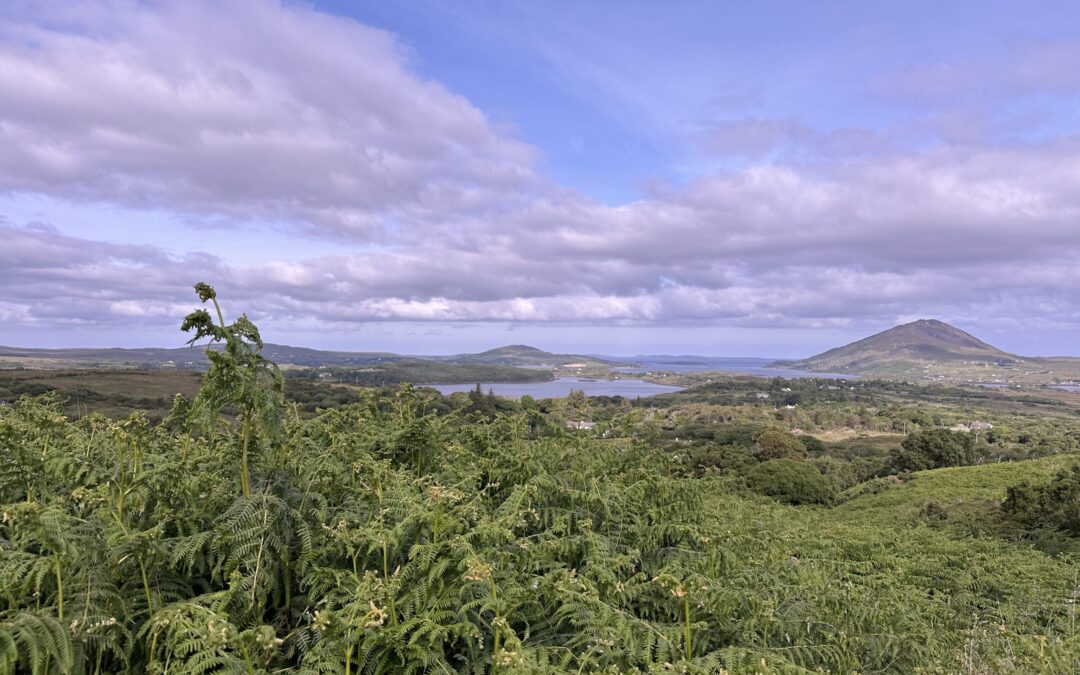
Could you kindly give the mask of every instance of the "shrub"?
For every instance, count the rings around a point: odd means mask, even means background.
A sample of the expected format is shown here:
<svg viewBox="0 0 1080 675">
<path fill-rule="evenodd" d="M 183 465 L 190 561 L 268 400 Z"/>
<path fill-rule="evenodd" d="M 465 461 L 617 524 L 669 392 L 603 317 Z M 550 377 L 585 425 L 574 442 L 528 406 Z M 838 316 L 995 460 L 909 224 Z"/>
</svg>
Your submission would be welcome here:
<svg viewBox="0 0 1080 675">
<path fill-rule="evenodd" d="M 955 466 L 962 466 L 974 463 L 976 456 L 972 437 L 966 433 L 937 428 L 917 431 L 908 435 L 893 455 L 893 462 L 899 471 L 916 471 Z"/>
<path fill-rule="evenodd" d="M 798 459 L 806 456 L 806 447 L 799 438 L 790 433 L 776 429 L 767 429 L 757 435 L 755 439 L 759 457 L 765 461 L 786 458 Z"/>
<path fill-rule="evenodd" d="M 837 487 L 839 491 L 848 489 L 873 477 L 876 469 L 873 464 L 864 460 L 850 461 L 829 456 L 823 456 L 810 458 L 807 463 L 813 466 Z"/>
<path fill-rule="evenodd" d="M 902 484 L 905 481 L 900 477 L 894 475 L 874 478 L 858 484 L 845 491 L 840 496 L 840 501 L 848 501 L 862 496 L 878 494 Z"/>
<path fill-rule="evenodd" d="M 828 504 L 834 499 L 836 492 L 832 484 L 813 465 L 788 459 L 776 459 L 761 463 L 751 469 L 746 475 L 748 483 L 754 491 L 791 504 Z"/>
<path fill-rule="evenodd" d="M 1070 470 L 1062 471 L 1046 484 L 1036 485 L 1027 482 L 1008 488 L 1006 500 L 1002 503 L 1002 508 L 1012 519 L 1030 529 L 1047 528 L 1059 529 L 1074 537 L 1080 537 L 1080 463 Z"/>
<path fill-rule="evenodd" d="M 828 450 L 828 449 L 824 442 L 814 436 L 808 434 L 804 434 L 796 437 L 810 454 L 815 455 L 825 454 Z"/>
<path fill-rule="evenodd" d="M 929 520 L 947 520 L 947 513 L 944 507 L 936 500 L 930 499 L 924 506 L 919 515 L 924 519 Z"/>
<path fill-rule="evenodd" d="M 685 463 L 691 475 L 700 475 L 711 472 L 726 473 L 732 472 L 738 473 L 750 466 L 755 464 L 755 460 L 745 448 L 737 445 L 718 445 L 714 443 L 709 443 L 702 447 L 690 449 L 685 458 Z"/>
<path fill-rule="evenodd" d="M 717 443 L 723 445 L 738 445 L 751 446 L 755 441 L 755 429 L 749 426 L 733 424 L 734 425 L 725 425 L 715 430 L 713 436 L 713 440 Z"/>
</svg>

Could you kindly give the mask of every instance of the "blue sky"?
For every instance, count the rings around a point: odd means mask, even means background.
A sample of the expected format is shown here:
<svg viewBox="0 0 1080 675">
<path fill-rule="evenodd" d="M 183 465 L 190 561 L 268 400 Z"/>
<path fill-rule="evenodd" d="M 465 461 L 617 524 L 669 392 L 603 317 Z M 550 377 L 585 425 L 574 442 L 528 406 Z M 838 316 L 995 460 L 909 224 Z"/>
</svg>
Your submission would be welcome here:
<svg viewBox="0 0 1080 675">
<path fill-rule="evenodd" d="M 414 51 L 416 70 L 463 94 L 497 120 L 513 125 L 522 139 L 544 150 L 545 165 L 553 179 L 613 204 L 641 197 L 644 188 L 658 179 L 679 184 L 711 168 L 744 168 L 760 158 L 703 153 L 695 133 L 717 122 L 747 118 L 796 121 L 820 133 L 855 128 L 883 132 L 939 110 L 937 96 L 950 94 L 947 81 L 980 77 L 980 69 L 1000 67 L 1010 51 L 1078 39 L 1076 3 L 1048 2 L 1022 8 L 1007 2 L 846 2 L 676 3 L 660 11 L 654 2 L 558 3 L 383 3 L 325 2 L 317 6 L 396 33 Z M 987 130 L 996 141 L 1073 131 L 1078 121 L 1076 105 L 1053 109 L 1059 100 L 1038 101 L 1043 91 L 1009 101 L 992 100 L 1002 118 L 1033 112 L 1050 117 L 1024 127 Z M 914 149 L 941 140 L 914 130 L 896 140 Z M 938 82 L 917 82 L 916 71 L 937 72 Z M 978 106 L 979 83 L 969 82 L 976 91 L 959 94 Z"/>
<path fill-rule="evenodd" d="M 1074 3 L 688 2 L 663 7 L 647 2 L 279 2 L 260 0 L 13 2 L 0 6 L 0 186 L 0 345 L 178 345 L 177 321 L 191 305 L 190 283 L 214 282 L 234 311 L 248 311 L 272 341 L 340 349 L 448 353 L 522 342 L 560 351 L 802 356 L 914 318 L 939 317 L 1020 354 L 1078 353 L 1080 294 L 1080 7 Z"/>
</svg>

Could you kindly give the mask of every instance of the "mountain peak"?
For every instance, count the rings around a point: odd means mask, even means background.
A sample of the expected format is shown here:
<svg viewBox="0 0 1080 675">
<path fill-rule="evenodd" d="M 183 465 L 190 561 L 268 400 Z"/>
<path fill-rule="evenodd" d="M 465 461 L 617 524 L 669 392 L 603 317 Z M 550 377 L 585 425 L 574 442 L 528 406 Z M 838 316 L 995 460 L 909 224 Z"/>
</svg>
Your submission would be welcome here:
<svg viewBox="0 0 1080 675">
<path fill-rule="evenodd" d="M 901 372 L 931 364 L 946 364 L 964 362 L 993 363 L 1014 362 L 1020 358 L 990 345 L 962 330 L 936 319 L 920 319 L 909 323 L 902 324 L 842 347 L 836 348 L 790 365 L 808 370 L 842 372 Z"/>
</svg>

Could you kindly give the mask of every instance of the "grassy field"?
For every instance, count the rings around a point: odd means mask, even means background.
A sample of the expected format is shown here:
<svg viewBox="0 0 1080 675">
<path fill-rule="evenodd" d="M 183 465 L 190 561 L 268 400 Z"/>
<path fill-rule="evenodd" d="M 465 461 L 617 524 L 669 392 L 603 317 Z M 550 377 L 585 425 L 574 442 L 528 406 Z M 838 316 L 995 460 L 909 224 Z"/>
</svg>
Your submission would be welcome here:
<svg viewBox="0 0 1080 675">
<path fill-rule="evenodd" d="M 172 407 L 176 395 L 180 394 L 189 399 L 198 392 L 203 377 L 202 373 L 192 371 L 83 369 L 79 370 L 0 370 L 0 401 L 12 402 L 24 395 L 54 394 L 61 399 L 63 412 L 70 418 L 77 418 L 94 412 L 113 419 L 121 419 L 137 412 L 146 414 L 153 422 L 162 419 Z M 286 379 L 286 397 L 300 406 L 301 411 L 312 413 L 318 407 L 331 407 L 361 400 L 355 388 L 318 381 Z"/>
<path fill-rule="evenodd" d="M 450 384 L 543 382 L 552 380 L 554 376 L 550 370 L 490 364 L 462 364 L 423 360 L 403 360 L 391 363 L 362 367 L 329 367 L 314 369 L 298 369 L 289 373 L 291 378 L 323 379 L 330 382 L 370 387 L 395 386 L 403 382 L 415 384 Z"/>
<path fill-rule="evenodd" d="M 0 370 L 0 400 L 13 400 L 24 393 L 33 395 L 54 392 L 66 400 L 65 413 L 75 418 L 92 411 L 114 418 L 124 417 L 134 411 L 143 411 L 157 418 L 167 412 L 177 393 L 190 398 L 198 391 L 202 378 L 201 373 L 186 371 L 83 370 Z"/>
<path fill-rule="evenodd" d="M 1080 461 L 1080 455 L 1069 453 L 1030 460 L 963 467 L 953 467 L 914 473 L 903 483 L 883 482 L 883 491 L 859 495 L 860 485 L 852 490 L 857 496 L 830 510 L 832 520 L 884 527 L 892 527 L 926 522 L 922 514 L 928 502 L 933 501 L 940 505 L 949 519 L 956 521 L 965 521 L 997 510 L 1009 487 L 1025 480 L 1039 482 L 1045 481 L 1057 472 Z"/>
</svg>

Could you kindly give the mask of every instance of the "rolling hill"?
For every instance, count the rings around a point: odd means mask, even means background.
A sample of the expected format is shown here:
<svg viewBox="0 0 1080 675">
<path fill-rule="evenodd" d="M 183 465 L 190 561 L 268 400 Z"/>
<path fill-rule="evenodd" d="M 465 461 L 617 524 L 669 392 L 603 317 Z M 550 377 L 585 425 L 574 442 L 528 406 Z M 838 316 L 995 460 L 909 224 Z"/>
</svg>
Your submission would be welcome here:
<svg viewBox="0 0 1080 675">
<path fill-rule="evenodd" d="M 328 351 L 268 343 L 262 351 L 265 356 L 296 375 L 308 370 L 336 381 L 373 386 L 382 386 L 407 381 L 415 383 L 442 384 L 483 382 L 535 382 L 553 379 L 551 369 L 569 366 L 609 368 L 609 363 L 593 357 L 564 354 L 554 354 L 524 345 L 512 345 L 489 350 L 481 353 L 446 356 L 408 356 L 383 352 Z M 108 348 L 41 349 L 0 346 L 0 369 L 64 370 L 75 369 L 161 371 L 202 371 L 209 365 L 202 347 L 122 349 Z"/>
<path fill-rule="evenodd" d="M 446 360 L 456 363 L 468 364 L 505 365 L 522 367 L 563 366 L 580 364 L 587 367 L 621 365 L 593 357 L 575 354 L 557 354 L 548 352 L 526 345 L 509 345 L 474 354 L 464 354 L 446 357 L 427 357 L 432 359 Z"/>
<path fill-rule="evenodd" d="M 0 346 L 0 368 L 22 367 L 45 368 L 117 368 L 203 370 L 208 363 L 204 353 L 205 347 L 155 348 L 77 348 L 49 349 Z M 315 367 L 323 365 L 356 366 L 405 360 L 409 357 L 389 353 L 328 351 L 266 343 L 263 354 L 280 365 Z"/>
</svg>

